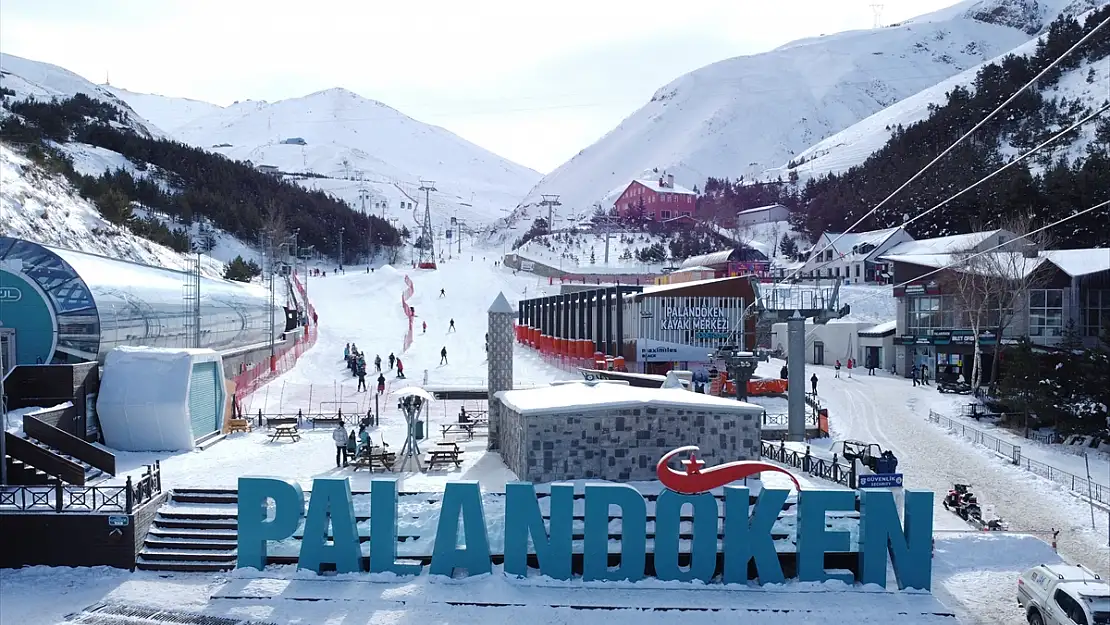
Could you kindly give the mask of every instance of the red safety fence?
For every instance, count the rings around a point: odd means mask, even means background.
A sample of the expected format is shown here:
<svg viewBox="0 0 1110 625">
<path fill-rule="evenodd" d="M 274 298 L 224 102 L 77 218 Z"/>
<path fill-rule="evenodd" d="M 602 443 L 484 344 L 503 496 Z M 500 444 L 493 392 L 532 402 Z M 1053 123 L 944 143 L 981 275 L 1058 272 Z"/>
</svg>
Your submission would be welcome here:
<svg viewBox="0 0 1110 625">
<path fill-rule="evenodd" d="M 291 277 L 295 287 L 305 303 L 307 318 L 303 330 L 296 332 L 292 344 L 287 343 L 280 348 L 276 348 L 272 356 L 268 356 L 263 360 L 246 367 L 231 379 L 235 384 L 235 396 L 240 405 L 244 399 L 259 388 L 292 368 L 303 354 L 314 345 L 317 339 L 317 317 L 314 308 L 308 301 L 305 289 L 295 274 Z"/>
<path fill-rule="evenodd" d="M 403 311 L 408 321 L 408 325 L 406 333 L 403 339 L 403 345 L 402 352 L 407 351 L 413 342 L 414 331 L 413 327 L 414 321 L 414 312 L 412 307 L 408 302 L 408 298 L 414 294 L 414 286 L 410 278 L 406 275 L 404 279 L 406 287 L 402 293 L 401 300 Z"/>
</svg>

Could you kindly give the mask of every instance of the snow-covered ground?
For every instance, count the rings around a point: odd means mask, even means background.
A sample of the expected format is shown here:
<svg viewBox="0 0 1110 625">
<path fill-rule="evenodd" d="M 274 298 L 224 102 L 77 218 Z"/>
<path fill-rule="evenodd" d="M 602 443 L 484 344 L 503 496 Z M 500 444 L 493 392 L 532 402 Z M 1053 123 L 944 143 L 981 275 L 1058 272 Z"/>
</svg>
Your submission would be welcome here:
<svg viewBox="0 0 1110 625">
<path fill-rule="evenodd" d="M 103 219 L 95 206 L 83 198 L 63 179 L 45 172 L 31 161 L 0 143 L 0 234 L 35 241 L 40 243 L 173 269 L 183 270 L 189 266 L 184 255 L 140 237 Z M 202 272 L 208 277 L 223 278 L 224 263 L 210 256 L 202 256 Z M 107 155 L 98 153 L 98 158 L 109 159 Z"/>
<path fill-rule="evenodd" d="M 891 449 L 899 460 L 899 472 L 904 473 L 906 487 L 931 490 L 936 493 L 934 523 L 937 529 L 967 530 L 967 525 L 939 505 L 941 497 L 956 483 L 969 483 L 983 507 L 985 516 L 996 515 L 1007 521 L 1013 531 L 1035 533 L 1041 538 L 1050 539 L 1052 529 L 1059 529 L 1059 549 L 1063 556 L 1091 567 L 1105 575 L 1110 571 L 1110 548 L 1107 544 L 1108 512 L 1096 509 L 1095 528 L 1091 528 L 1090 507 L 1060 484 L 1037 476 L 1013 465 L 996 454 L 948 432 L 927 420 L 929 409 L 944 414 L 957 414 L 964 397 L 939 394 L 934 387 L 913 387 L 910 381 L 881 372 L 874 376 L 860 375 L 835 379 L 832 367 L 806 364 L 806 377 L 816 373 L 819 379 L 818 391 L 823 405 L 829 408 L 832 440 L 852 439 L 877 443 L 884 449 Z M 773 359 L 768 363 L 761 363 L 758 374 L 776 376 L 784 361 Z"/>
<path fill-rule="evenodd" d="M 609 236 L 609 262 L 605 263 L 605 235 L 597 233 L 568 232 L 534 238 L 511 252 L 523 258 L 568 271 L 598 272 L 611 271 L 646 273 L 661 273 L 664 267 L 676 263 L 644 263 L 636 260 L 636 252 L 659 242 L 666 250 L 668 239 L 661 236 L 637 232 L 612 232 Z"/>
<path fill-rule="evenodd" d="M 708 176 L 750 178 L 768 168 L 778 167 L 818 141 L 944 79 L 1027 42 L 1032 36 L 1017 28 L 978 21 L 967 16 L 975 7 L 996 1 L 962 2 L 960 10 L 878 29 L 831 34 L 790 43 L 770 52 L 725 60 L 691 72 L 660 88 L 650 101 L 606 135 L 548 175 L 522 200 L 522 205 L 537 205 L 541 194 L 559 193 L 566 207 L 587 207 L 599 201 L 607 204 L 635 175 L 654 168 L 674 174 L 677 183 L 687 186 L 702 185 Z M 1052 0 L 1053 7 L 1065 0 Z"/>
</svg>

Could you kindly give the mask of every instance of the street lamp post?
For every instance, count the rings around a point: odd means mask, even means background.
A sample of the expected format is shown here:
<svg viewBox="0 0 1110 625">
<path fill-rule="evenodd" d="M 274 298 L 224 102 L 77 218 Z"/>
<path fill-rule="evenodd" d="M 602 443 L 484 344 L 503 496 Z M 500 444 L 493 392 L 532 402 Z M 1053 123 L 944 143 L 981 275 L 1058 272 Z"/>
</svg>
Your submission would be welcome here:
<svg viewBox="0 0 1110 625">
<path fill-rule="evenodd" d="M 343 248 L 343 235 L 345 228 L 341 227 L 339 230 L 339 267 L 341 271 L 344 263 Z"/>
</svg>

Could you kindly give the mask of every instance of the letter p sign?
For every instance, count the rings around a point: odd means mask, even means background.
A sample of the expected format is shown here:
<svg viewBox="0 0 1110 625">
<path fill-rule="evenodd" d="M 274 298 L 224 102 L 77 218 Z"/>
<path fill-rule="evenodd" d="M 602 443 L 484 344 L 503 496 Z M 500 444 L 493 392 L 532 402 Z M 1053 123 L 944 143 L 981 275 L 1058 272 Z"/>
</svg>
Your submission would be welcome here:
<svg viewBox="0 0 1110 625">
<path fill-rule="evenodd" d="M 238 484 L 238 568 L 265 569 L 268 541 L 281 540 L 294 535 L 304 514 L 305 503 L 303 491 L 298 483 L 276 478 L 254 477 L 240 477 Z M 272 517 L 269 512 L 268 502 L 273 500 Z"/>
</svg>

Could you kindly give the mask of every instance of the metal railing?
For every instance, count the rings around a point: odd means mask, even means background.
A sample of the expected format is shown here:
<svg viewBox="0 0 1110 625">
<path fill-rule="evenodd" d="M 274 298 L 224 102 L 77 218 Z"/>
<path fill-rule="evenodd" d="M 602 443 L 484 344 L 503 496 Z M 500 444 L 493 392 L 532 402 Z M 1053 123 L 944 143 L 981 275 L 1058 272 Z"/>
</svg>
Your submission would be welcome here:
<svg viewBox="0 0 1110 625">
<path fill-rule="evenodd" d="M 125 484 L 104 486 L 79 486 L 60 482 L 50 485 L 18 486 L 0 486 L 0 511 L 75 513 L 113 513 L 132 514 L 135 509 L 159 495 L 162 491 L 160 464 L 157 460 L 154 465 L 147 465 L 146 470 L 136 481 L 128 476 Z"/>
<path fill-rule="evenodd" d="M 334 421 L 341 420 L 346 426 L 357 426 L 367 415 L 355 413 L 346 414 L 341 409 L 336 412 L 322 412 L 305 414 L 301 409 L 294 413 L 264 413 L 260 408 L 255 415 L 256 426 L 268 428 L 278 424 L 289 423 L 294 423 L 299 426 L 303 424 L 310 424 L 314 426 L 316 421 Z"/>
<path fill-rule="evenodd" d="M 928 419 L 973 442 L 1008 458 L 1014 465 L 1058 483 L 1080 495 L 1091 498 L 1097 503 L 1110 506 L 1110 486 L 1105 485 L 1023 456 L 1021 452 L 1021 446 L 1015 445 L 967 425 L 930 410 Z"/>
<path fill-rule="evenodd" d="M 834 454 L 831 460 L 811 455 L 808 444 L 804 453 L 793 449 L 787 448 L 784 441 L 776 442 L 763 440 L 761 444 L 761 455 L 773 461 L 791 466 L 811 475 L 840 484 L 849 488 L 855 488 L 857 481 L 853 463 L 839 458 Z"/>
<path fill-rule="evenodd" d="M 763 427 L 774 426 L 780 426 L 785 427 L 789 425 L 789 414 L 768 414 L 764 413 L 762 420 Z M 812 413 L 805 414 L 805 423 L 807 428 L 812 429 L 818 428 L 818 416 Z"/>
</svg>

